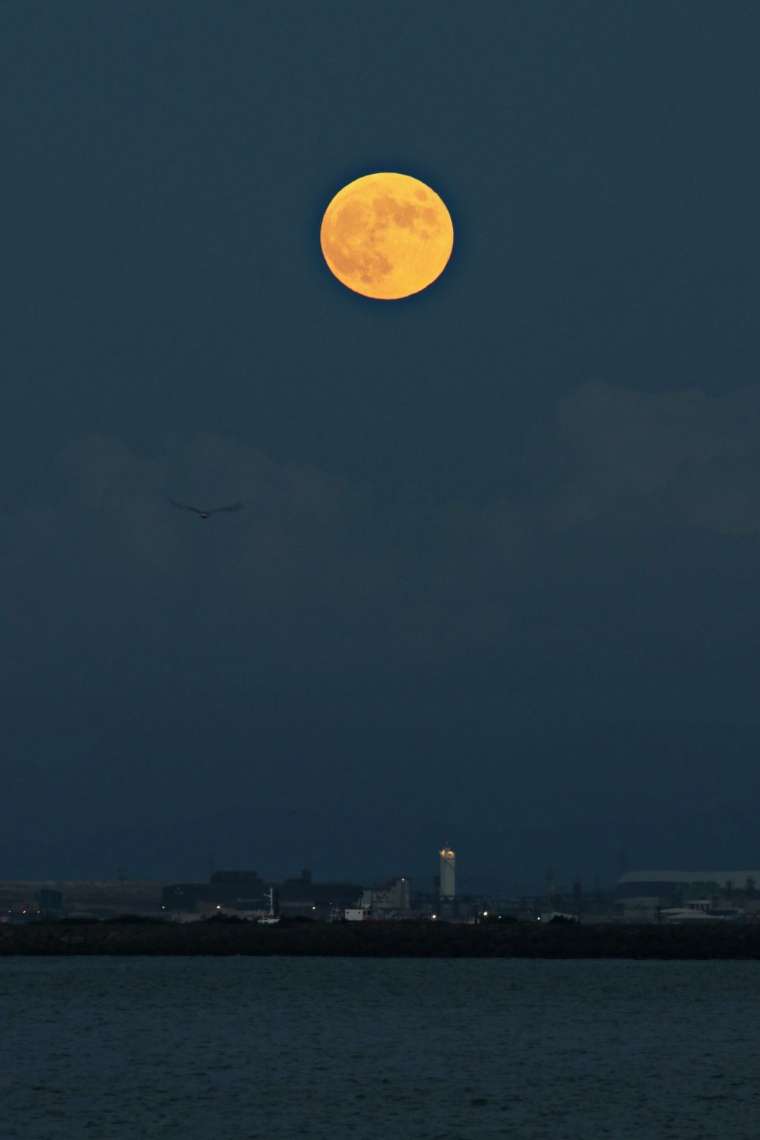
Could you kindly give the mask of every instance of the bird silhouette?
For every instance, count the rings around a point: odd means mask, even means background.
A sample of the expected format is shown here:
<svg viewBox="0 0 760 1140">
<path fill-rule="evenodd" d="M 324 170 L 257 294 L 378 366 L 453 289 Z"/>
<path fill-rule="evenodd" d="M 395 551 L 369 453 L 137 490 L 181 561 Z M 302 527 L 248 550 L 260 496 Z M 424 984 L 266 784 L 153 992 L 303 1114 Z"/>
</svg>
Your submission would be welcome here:
<svg viewBox="0 0 760 1140">
<path fill-rule="evenodd" d="M 242 502 L 237 502 L 227 505 L 206 509 L 180 502 L 170 498 L 169 502 L 176 508 L 188 511 L 194 513 L 204 520 L 209 518 L 211 515 L 222 512 L 232 512 L 241 510 L 244 505 Z"/>
</svg>

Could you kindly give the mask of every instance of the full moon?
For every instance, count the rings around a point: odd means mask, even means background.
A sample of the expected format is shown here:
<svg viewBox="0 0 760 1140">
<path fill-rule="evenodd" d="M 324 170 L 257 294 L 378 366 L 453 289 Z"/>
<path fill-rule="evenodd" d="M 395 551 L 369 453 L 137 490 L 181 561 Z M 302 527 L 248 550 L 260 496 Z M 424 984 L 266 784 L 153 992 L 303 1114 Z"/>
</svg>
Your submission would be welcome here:
<svg viewBox="0 0 760 1140">
<path fill-rule="evenodd" d="M 363 176 L 347 184 L 331 199 L 322 219 L 320 241 L 323 256 L 332 273 L 349 289 L 368 297 L 384 300 L 397 300 L 422 291 L 440 276 L 450 258 L 453 246 L 453 225 L 448 209 L 440 197 L 426 184 L 407 174 L 383 172 Z"/>
</svg>

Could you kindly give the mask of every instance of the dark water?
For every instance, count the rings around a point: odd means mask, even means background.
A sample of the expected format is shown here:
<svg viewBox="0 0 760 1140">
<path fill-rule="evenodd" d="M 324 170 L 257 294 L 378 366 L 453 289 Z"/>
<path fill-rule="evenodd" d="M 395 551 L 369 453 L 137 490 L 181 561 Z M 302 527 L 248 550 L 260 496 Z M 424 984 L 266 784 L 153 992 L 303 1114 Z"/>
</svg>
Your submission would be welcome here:
<svg viewBox="0 0 760 1140">
<path fill-rule="evenodd" d="M 267 959 L 239 958 L 13 958 L 0 961 L 0 1135 L 6 1140 L 143 1140 L 235 1140 L 309 1137 L 399 1140 L 510 1137 L 526 1140 L 595 1140 L 601 1138 L 756 1140 L 760 1137 L 760 963 L 571 962 L 448 960 Z"/>
</svg>

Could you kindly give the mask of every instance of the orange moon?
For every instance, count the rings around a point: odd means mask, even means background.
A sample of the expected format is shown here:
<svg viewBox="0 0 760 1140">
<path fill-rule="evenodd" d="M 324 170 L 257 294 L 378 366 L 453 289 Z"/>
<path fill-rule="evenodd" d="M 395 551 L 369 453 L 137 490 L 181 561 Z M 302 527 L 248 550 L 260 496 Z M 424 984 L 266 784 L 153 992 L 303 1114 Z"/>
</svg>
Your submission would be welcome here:
<svg viewBox="0 0 760 1140">
<path fill-rule="evenodd" d="M 397 300 L 422 291 L 440 276 L 449 260 L 453 249 L 453 224 L 447 207 L 435 191 L 414 177 L 402 173 L 381 172 L 363 176 L 347 184 L 331 200 L 323 216 L 320 233 L 321 250 L 329 269 L 347 288 L 365 296 L 382 300 Z"/>
</svg>

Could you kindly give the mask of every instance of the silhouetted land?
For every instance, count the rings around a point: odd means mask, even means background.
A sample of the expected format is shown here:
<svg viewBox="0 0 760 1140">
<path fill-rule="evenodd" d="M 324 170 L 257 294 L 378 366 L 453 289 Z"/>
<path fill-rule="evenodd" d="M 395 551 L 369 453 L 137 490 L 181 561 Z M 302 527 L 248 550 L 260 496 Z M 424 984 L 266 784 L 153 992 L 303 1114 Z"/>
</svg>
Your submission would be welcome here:
<svg viewBox="0 0 760 1140">
<path fill-rule="evenodd" d="M 25 925 L 0 925 L 0 955 L 137 955 L 245 955 L 457 957 L 716 959 L 760 959 L 760 924 L 747 925 L 719 923 L 696 926 L 631 926 L 627 925 L 547 926 L 532 923 L 472 926 L 406 922 L 392 923 L 332 924 L 308 923 L 267 927 L 247 923 L 205 922 L 182 924 L 122 920 L 105 922 L 42 922 Z"/>
</svg>

